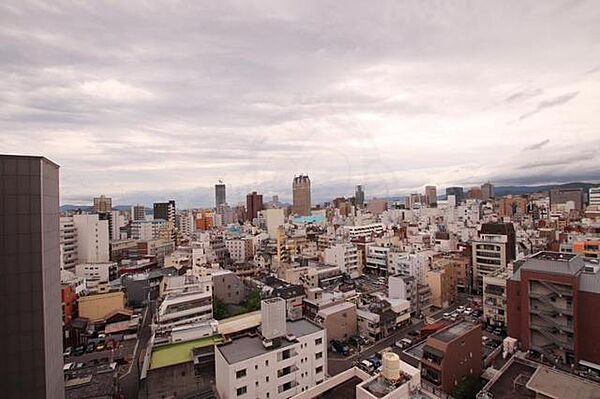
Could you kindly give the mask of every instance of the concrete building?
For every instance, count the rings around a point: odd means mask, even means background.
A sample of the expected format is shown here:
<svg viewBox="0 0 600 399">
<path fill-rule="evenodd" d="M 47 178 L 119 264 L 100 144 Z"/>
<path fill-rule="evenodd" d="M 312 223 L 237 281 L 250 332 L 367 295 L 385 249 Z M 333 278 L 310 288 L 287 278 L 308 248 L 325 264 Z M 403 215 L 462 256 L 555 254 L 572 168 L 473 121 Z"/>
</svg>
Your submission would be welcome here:
<svg viewBox="0 0 600 399">
<path fill-rule="evenodd" d="M 600 209 L 600 187 L 593 187 L 589 189 L 589 196 L 588 201 L 590 206 L 594 206 Z"/>
<path fill-rule="evenodd" d="M 431 289 L 432 297 L 432 306 L 439 308 L 444 308 L 455 302 L 457 295 L 457 282 L 455 269 L 449 264 L 444 264 L 446 265 L 429 270 L 425 273 L 425 280 Z"/>
<path fill-rule="evenodd" d="M 270 239 L 276 239 L 279 227 L 283 226 L 285 221 L 285 217 L 284 210 L 280 208 L 270 208 L 262 211 L 266 222 L 267 231 Z"/>
<path fill-rule="evenodd" d="M 135 221 L 140 220 L 142 221 L 146 219 L 145 212 L 145 207 L 142 205 L 137 204 L 139 205 L 132 206 L 131 211 L 131 219 Z"/>
<path fill-rule="evenodd" d="M 489 325 L 498 326 L 502 328 L 506 328 L 506 290 L 507 280 L 510 276 L 509 272 L 505 269 L 502 269 L 494 273 L 483 277 L 483 315 L 485 320 Z"/>
<path fill-rule="evenodd" d="M 224 183 L 220 182 L 217 184 L 215 184 L 215 207 L 226 204 L 226 186 Z"/>
<path fill-rule="evenodd" d="M 447 197 L 452 196 L 456 197 L 455 198 L 455 204 L 458 205 L 462 203 L 464 199 L 464 192 L 463 187 L 450 187 L 446 188 L 446 195 Z"/>
<path fill-rule="evenodd" d="M 115 311 L 122 310 L 125 306 L 125 297 L 124 293 L 120 291 L 105 293 L 83 296 L 78 299 L 79 317 L 88 319 L 92 321 L 99 321 L 105 318 L 109 314 Z"/>
<path fill-rule="evenodd" d="M 109 248 L 109 224 L 107 220 L 99 220 L 98 214 L 73 215 L 73 222 L 77 231 L 78 249 L 78 262 L 83 263 L 104 262 L 108 262 L 110 257 Z"/>
<path fill-rule="evenodd" d="M 153 210 L 154 220 L 158 220 L 161 219 L 175 224 L 176 220 L 176 206 L 174 200 L 169 200 L 168 202 L 156 203 L 153 204 Z"/>
<path fill-rule="evenodd" d="M 346 341 L 350 337 L 356 335 L 357 331 L 357 308 L 355 303 L 345 301 L 322 309 L 317 314 L 315 321 L 322 326 L 327 332 L 327 338 L 329 341 L 334 340 Z"/>
<path fill-rule="evenodd" d="M 388 204 L 387 200 L 383 199 L 373 198 L 375 199 L 372 199 L 368 202 L 366 207 L 368 212 L 372 213 L 374 215 L 378 216 L 388 209 Z"/>
<path fill-rule="evenodd" d="M 258 217 L 258 212 L 263 209 L 263 198 L 262 194 L 259 194 L 255 191 L 246 195 L 246 220 L 251 222 Z"/>
<path fill-rule="evenodd" d="M 576 365 L 581 361 L 585 361 L 600 364 L 600 351 L 597 338 L 600 334 L 600 319 L 597 314 L 600 303 L 600 267 L 596 264 L 586 264 L 581 255 L 551 252 L 539 252 L 524 262 L 507 282 L 507 311 L 508 335 L 518 339 L 523 350 L 532 350 L 543 355 L 549 360 Z"/>
<path fill-rule="evenodd" d="M 254 246 L 251 238 L 241 238 L 225 239 L 225 246 L 229 253 L 231 259 L 236 262 L 243 262 L 254 258 Z"/>
<path fill-rule="evenodd" d="M 59 210 L 59 166 L 43 157 L 0 155 L 0 249 L 0 270 L 2 283 L 0 315 L 3 343 L 0 347 L 0 385 L 4 398 L 64 398 L 62 343 Z"/>
<path fill-rule="evenodd" d="M 584 192 L 582 188 L 558 188 L 550 190 L 550 210 L 558 210 L 562 207 L 568 207 L 568 203 L 572 203 L 572 209 L 577 210 L 582 210 L 584 205 Z"/>
<path fill-rule="evenodd" d="M 390 251 L 390 248 L 381 246 L 373 245 L 369 245 L 366 247 L 365 262 L 365 267 L 364 272 L 380 276 L 388 276 L 388 259 Z"/>
<path fill-rule="evenodd" d="M 131 222 L 131 238 L 135 240 L 149 240 L 156 239 L 160 238 L 161 231 L 167 227 L 167 222 L 161 218 L 156 220 L 136 220 Z"/>
<path fill-rule="evenodd" d="M 414 276 L 395 275 L 388 278 L 388 297 L 392 299 L 402 299 L 410 302 L 410 310 L 411 316 L 416 316 L 418 309 L 418 296 L 417 292 L 418 288 L 417 282 Z"/>
<path fill-rule="evenodd" d="M 371 237 L 375 235 L 381 235 L 384 231 L 384 227 L 382 223 L 371 223 L 367 224 L 350 226 L 343 226 L 343 229 L 350 239 L 356 239 L 362 237 Z"/>
<path fill-rule="evenodd" d="M 358 254 L 357 249 L 355 245 L 347 243 L 338 243 L 324 250 L 324 262 L 329 265 L 333 265 L 338 266 L 341 271 L 348 274 L 353 278 L 360 276 Z"/>
<path fill-rule="evenodd" d="M 421 372 L 422 384 L 428 384 L 433 393 L 439 395 L 443 393 L 450 394 L 456 386 L 469 376 L 477 377 L 481 375 L 483 365 L 482 352 L 482 333 L 480 323 L 475 324 L 468 322 L 460 322 L 437 332 L 428 337 L 424 346 L 421 361 Z"/>
<path fill-rule="evenodd" d="M 112 210 L 112 199 L 103 195 L 99 196 L 101 197 L 95 197 L 93 200 L 93 212 L 96 213 L 110 213 Z"/>
<path fill-rule="evenodd" d="M 323 328 L 305 319 L 285 322 L 285 302 L 279 298 L 272 298 L 262 302 L 261 309 L 262 317 L 261 336 L 251 335 L 234 338 L 229 342 L 216 347 L 215 354 L 216 389 L 221 399 L 252 398 L 286 399 L 303 392 L 323 382 L 327 373 L 327 352 L 326 333 Z"/>
<path fill-rule="evenodd" d="M 478 239 L 472 242 L 473 276 L 473 285 L 476 290 L 481 291 L 484 276 L 495 273 L 499 270 L 507 268 L 509 262 L 516 259 L 516 237 L 514 227 L 511 223 L 484 223 L 481 228 Z"/>
<path fill-rule="evenodd" d="M 486 201 L 495 198 L 495 187 L 492 183 L 489 182 L 485 183 L 481 186 L 482 195 L 482 199 Z"/>
<path fill-rule="evenodd" d="M 61 263 L 61 269 L 70 270 L 74 268 L 78 261 L 77 231 L 72 217 L 60 217 L 60 241 Z"/>
<path fill-rule="evenodd" d="M 425 187 L 425 193 L 426 205 L 429 207 L 436 207 L 437 205 L 437 191 L 436 186 L 431 186 L 431 185 Z"/>
<path fill-rule="evenodd" d="M 365 196 L 362 185 L 357 185 L 355 191 L 355 205 L 360 208 L 363 207 L 365 200 Z"/>
<path fill-rule="evenodd" d="M 219 270 L 211 273 L 213 285 L 213 295 L 225 304 L 239 304 L 246 299 L 248 289 L 243 283 L 242 279 L 233 272 L 229 270 Z"/>
<path fill-rule="evenodd" d="M 528 201 L 527 198 L 518 196 L 507 196 L 500 199 L 499 204 L 499 215 L 502 217 L 509 217 L 522 216 L 526 214 Z"/>
<path fill-rule="evenodd" d="M 294 177 L 293 182 L 293 197 L 292 214 L 300 216 L 311 216 L 311 181 L 307 175 L 300 175 Z"/>
<path fill-rule="evenodd" d="M 78 277 L 86 279 L 86 288 L 89 292 L 98 293 L 109 292 L 109 283 L 119 277 L 117 262 L 99 262 L 97 263 L 85 263 L 77 264 L 75 268 L 75 273 Z"/>
</svg>

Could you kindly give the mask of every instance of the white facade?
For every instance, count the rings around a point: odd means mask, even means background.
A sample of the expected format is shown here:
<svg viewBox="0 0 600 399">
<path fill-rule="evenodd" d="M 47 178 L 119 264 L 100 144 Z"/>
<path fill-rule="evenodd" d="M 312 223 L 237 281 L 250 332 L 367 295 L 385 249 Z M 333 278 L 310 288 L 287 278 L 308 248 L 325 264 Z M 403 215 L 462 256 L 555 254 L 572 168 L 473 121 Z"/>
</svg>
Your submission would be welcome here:
<svg viewBox="0 0 600 399">
<path fill-rule="evenodd" d="M 75 275 L 85 280 L 86 289 L 91 292 L 109 292 L 109 282 L 117 278 L 118 276 L 118 267 L 116 262 L 103 262 L 99 263 L 89 263 L 77 264 L 75 267 Z"/>
<path fill-rule="evenodd" d="M 600 210 L 600 187 L 594 187 L 589 189 L 589 205 L 598 207 Z"/>
<path fill-rule="evenodd" d="M 279 209 L 266 209 L 261 211 L 264 215 L 266 222 L 267 231 L 269 235 L 269 238 L 273 239 L 277 239 L 277 232 L 279 227 L 284 225 L 285 218 L 283 209 L 277 208 Z"/>
<path fill-rule="evenodd" d="M 344 226 L 343 229 L 347 232 L 348 236 L 352 239 L 360 237 L 369 237 L 373 234 L 380 234 L 384 232 L 384 227 L 382 223 L 373 223 L 357 226 Z"/>
<path fill-rule="evenodd" d="M 260 337 L 247 337 L 236 338 L 230 343 L 216 347 L 215 354 L 216 387 L 221 399 L 252 398 L 286 399 L 306 391 L 325 380 L 327 373 L 327 346 L 326 331 L 305 319 L 287 322 L 287 333 L 294 335 L 291 339 L 283 338 L 279 347 L 265 348 Z"/>
<path fill-rule="evenodd" d="M 420 284 L 425 284 L 425 275 L 428 263 L 427 258 L 424 254 L 418 253 L 409 253 L 405 252 L 391 251 L 389 254 L 388 275 L 394 275 L 413 276 Z"/>
<path fill-rule="evenodd" d="M 99 220 L 98 215 L 94 214 L 87 215 L 73 215 L 73 222 L 77 232 L 78 262 L 83 263 L 109 262 L 109 224 L 108 220 Z"/>
<path fill-rule="evenodd" d="M 120 228 L 125 226 L 126 224 L 125 216 L 121 212 L 117 211 L 111 211 L 111 222 L 110 226 L 111 228 L 111 236 L 113 240 L 121 240 Z"/>
<path fill-rule="evenodd" d="M 61 269 L 70 270 L 74 268 L 78 261 L 78 256 L 77 231 L 72 217 L 60 217 L 60 240 L 61 262 Z"/>
<path fill-rule="evenodd" d="M 230 256 L 233 261 L 242 262 L 253 258 L 253 244 L 251 238 L 235 238 L 225 240 L 225 246 L 229 252 Z"/>
<path fill-rule="evenodd" d="M 167 221 L 160 219 L 155 220 L 138 220 L 132 221 L 131 226 L 131 238 L 135 240 L 149 240 L 156 239 L 160 238 L 160 231 L 167 226 Z"/>
<path fill-rule="evenodd" d="M 340 243 L 325 249 L 324 254 L 324 260 L 326 264 L 338 266 L 341 271 L 349 274 L 353 278 L 359 277 L 358 262 L 358 250 L 354 244 Z"/>
<path fill-rule="evenodd" d="M 481 234 L 480 238 L 472 243 L 473 277 L 474 287 L 481 288 L 483 283 L 483 277 L 497 272 L 502 269 L 507 267 L 507 251 L 508 239 L 506 235 L 488 234 Z"/>
<path fill-rule="evenodd" d="M 373 245 L 369 245 L 366 250 L 365 263 L 366 270 L 376 274 L 388 274 L 388 255 L 390 251 L 390 247 L 385 247 Z"/>
</svg>

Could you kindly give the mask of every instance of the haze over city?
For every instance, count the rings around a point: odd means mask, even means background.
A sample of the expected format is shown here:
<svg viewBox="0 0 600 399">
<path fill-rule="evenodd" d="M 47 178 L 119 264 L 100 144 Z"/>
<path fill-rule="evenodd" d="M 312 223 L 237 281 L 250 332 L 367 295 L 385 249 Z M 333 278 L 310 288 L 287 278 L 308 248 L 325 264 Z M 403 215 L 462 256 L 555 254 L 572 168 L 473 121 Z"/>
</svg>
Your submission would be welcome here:
<svg viewBox="0 0 600 399">
<path fill-rule="evenodd" d="M 302 172 L 311 175 L 315 202 L 352 194 L 355 184 L 363 184 L 369 197 L 402 195 L 422 189 L 425 184 L 472 186 L 491 180 L 497 185 L 597 181 L 600 162 L 598 98 L 600 91 L 600 21 L 596 1 L 399 2 L 300 2 L 278 1 L 242 2 L 119 2 L 107 7 L 99 3 L 6 1 L 0 4 L 0 46 L 2 50 L 0 73 L 0 149 L 4 153 L 43 154 L 61 165 L 61 204 L 87 204 L 97 193 L 105 193 L 121 204 L 147 203 L 174 197 L 180 207 L 213 206 L 212 187 L 221 178 L 228 184 L 231 203 L 240 202 L 251 189 L 291 200 L 291 179 Z"/>
</svg>

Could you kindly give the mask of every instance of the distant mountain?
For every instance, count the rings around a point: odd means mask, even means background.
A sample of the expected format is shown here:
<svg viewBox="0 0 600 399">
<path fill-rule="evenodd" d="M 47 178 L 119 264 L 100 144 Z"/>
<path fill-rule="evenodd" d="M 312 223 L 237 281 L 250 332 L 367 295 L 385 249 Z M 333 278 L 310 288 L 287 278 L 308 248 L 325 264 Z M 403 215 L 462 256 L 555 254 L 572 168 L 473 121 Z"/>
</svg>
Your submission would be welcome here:
<svg viewBox="0 0 600 399">
<path fill-rule="evenodd" d="M 66 205 L 60 206 L 60 212 L 74 212 L 80 209 L 81 211 L 86 212 L 90 212 L 93 210 L 93 206 L 71 205 Z M 118 205 L 113 207 L 113 210 L 122 211 L 131 211 L 131 205 Z M 145 209 L 145 213 L 152 213 L 152 209 L 147 207 Z"/>
<path fill-rule="evenodd" d="M 571 182 L 572 183 L 530 186 L 499 186 L 495 189 L 497 197 L 507 195 L 518 195 L 534 193 L 538 193 L 548 191 L 555 188 L 581 188 L 587 191 L 592 187 L 600 186 L 600 183 Z"/>
</svg>

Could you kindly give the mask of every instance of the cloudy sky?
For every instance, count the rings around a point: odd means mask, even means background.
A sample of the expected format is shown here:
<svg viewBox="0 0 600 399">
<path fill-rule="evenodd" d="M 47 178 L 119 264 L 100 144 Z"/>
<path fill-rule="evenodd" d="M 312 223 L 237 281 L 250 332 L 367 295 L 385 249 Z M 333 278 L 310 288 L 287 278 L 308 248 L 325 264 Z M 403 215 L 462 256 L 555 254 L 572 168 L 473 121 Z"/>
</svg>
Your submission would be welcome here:
<svg viewBox="0 0 600 399">
<path fill-rule="evenodd" d="M 121 204 L 176 198 L 180 206 L 210 206 L 215 201 L 212 186 L 221 178 L 228 184 L 228 201 L 235 204 L 251 189 L 289 199 L 293 174 L 309 173 L 316 201 L 353 193 L 354 184 L 364 184 L 368 197 L 400 195 L 419 190 L 426 184 L 471 186 L 489 180 L 501 185 L 600 180 L 600 1 L 283 1 L 142 1 L 78 2 L 6 0 L 0 3 L 0 153 L 43 154 L 61 165 L 61 202 L 85 204 L 102 192 Z"/>
</svg>

